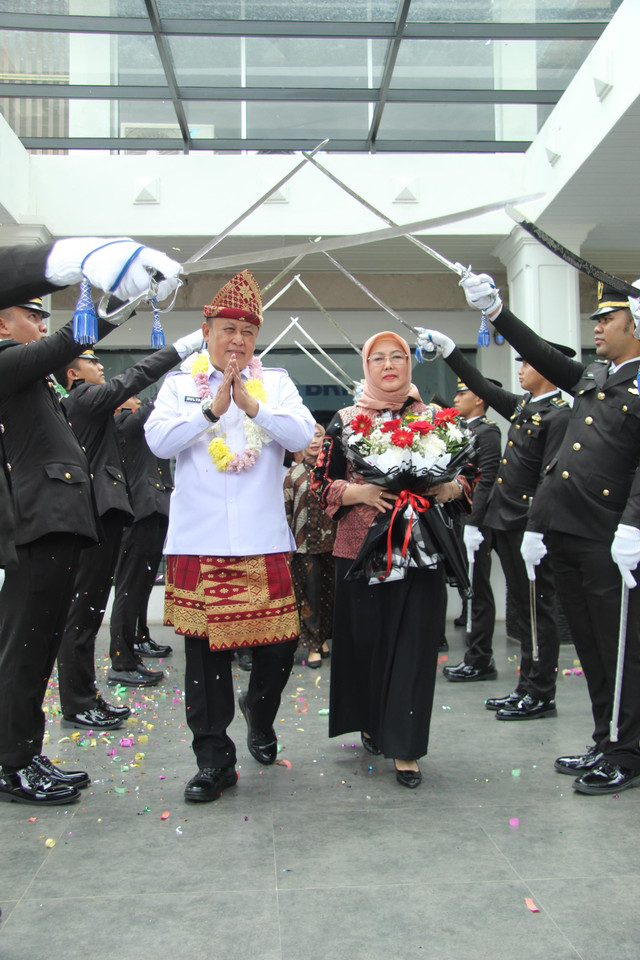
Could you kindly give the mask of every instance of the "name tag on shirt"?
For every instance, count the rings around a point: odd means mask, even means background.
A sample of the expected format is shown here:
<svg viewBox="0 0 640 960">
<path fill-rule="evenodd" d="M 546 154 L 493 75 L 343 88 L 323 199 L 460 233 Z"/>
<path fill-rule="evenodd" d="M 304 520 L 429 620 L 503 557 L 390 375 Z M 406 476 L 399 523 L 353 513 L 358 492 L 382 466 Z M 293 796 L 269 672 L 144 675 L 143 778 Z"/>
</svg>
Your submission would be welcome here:
<svg viewBox="0 0 640 960">
<path fill-rule="evenodd" d="M 185 396 L 184 398 L 185 402 L 192 402 L 200 404 L 202 402 L 202 398 L 198 396 Z"/>
</svg>

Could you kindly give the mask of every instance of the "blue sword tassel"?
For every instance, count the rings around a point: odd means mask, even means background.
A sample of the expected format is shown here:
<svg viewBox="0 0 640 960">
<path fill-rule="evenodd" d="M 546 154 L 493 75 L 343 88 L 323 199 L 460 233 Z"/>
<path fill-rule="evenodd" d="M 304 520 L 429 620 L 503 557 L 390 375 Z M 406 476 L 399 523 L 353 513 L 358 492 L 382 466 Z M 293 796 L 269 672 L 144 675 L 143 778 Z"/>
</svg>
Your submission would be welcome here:
<svg viewBox="0 0 640 960">
<path fill-rule="evenodd" d="M 154 297 L 151 301 L 153 308 L 153 320 L 151 336 L 151 345 L 153 349 L 158 349 L 165 346 L 165 339 L 160 317 L 156 298 Z"/>
<path fill-rule="evenodd" d="M 94 344 L 98 339 L 98 324 L 95 310 L 91 295 L 91 286 L 88 280 L 83 277 L 80 286 L 80 294 L 75 309 L 73 320 L 73 334 L 75 342 L 83 344 Z"/>
<path fill-rule="evenodd" d="M 483 310 L 482 314 L 480 326 L 478 333 L 477 342 L 479 347 L 490 347 L 491 337 L 490 332 L 485 312 Z"/>
</svg>

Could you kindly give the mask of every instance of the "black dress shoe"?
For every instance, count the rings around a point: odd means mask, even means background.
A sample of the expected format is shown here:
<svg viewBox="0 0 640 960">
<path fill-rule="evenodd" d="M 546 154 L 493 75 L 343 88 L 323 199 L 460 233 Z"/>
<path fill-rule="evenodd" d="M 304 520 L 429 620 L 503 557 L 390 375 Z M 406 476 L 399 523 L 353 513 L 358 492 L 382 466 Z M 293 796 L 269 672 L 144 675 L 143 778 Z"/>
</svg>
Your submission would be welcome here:
<svg viewBox="0 0 640 960">
<path fill-rule="evenodd" d="M 320 658 L 316 660 L 311 660 L 307 658 L 305 662 L 307 667 L 311 669 L 317 669 L 321 668 L 322 664 L 322 659 Z"/>
<path fill-rule="evenodd" d="M 372 738 L 368 736 L 361 732 L 361 741 L 363 746 L 367 752 L 373 755 L 381 755 L 382 752 L 378 746 Z"/>
<path fill-rule="evenodd" d="M 394 762 L 396 779 L 399 784 L 410 789 L 415 789 L 422 783 L 422 775 L 420 770 L 399 770 Z"/>
<path fill-rule="evenodd" d="M 159 658 L 170 657 L 174 649 L 168 645 L 160 645 L 150 638 L 144 641 L 133 644 L 133 649 L 135 654 L 140 657 Z"/>
<path fill-rule="evenodd" d="M 138 657 L 138 661 L 135 669 L 144 676 L 147 677 L 155 682 L 159 682 L 164 679 L 165 675 L 163 670 L 153 670 L 147 667 L 142 659 Z"/>
<path fill-rule="evenodd" d="M 452 682 L 469 682 L 496 679 L 498 675 L 496 670 L 494 661 L 492 659 L 486 667 L 480 667 L 474 666 L 463 661 L 453 666 L 445 666 L 443 669 L 443 675 L 448 680 Z"/>
<path fill-rule="evenodd" d="M 512 706 L 518 703 L 524 695 L 516 691 L 515 691 L 502 698 L 488 698 L 485 702 L 485 708 L 492 711 L 496 711 L 502 708 Z"/>
<path fill-rule="evenodd" d="M 75 802 L 80 799 L 80 794 L 77 788 L 55 781 L 37 765 L 32 763 L 14 772 L 7 772 L 0 768 L 0 801 L 14 802 L 44 806 L 61 805 Z"/>
<path fill-rule="evenodd" d="M 107 674 L 107 684 L 113 686 L 121 685 L 127 687 L 147 687 L 157 685 L 165 674 L 161 674 L 155 678 L 144 673 L 138 668 L 129 670 L 118 670 L 110 667 Z"/>
<path fill-rule="evenodd" d="M 599 762 L 604 757 L 598 746 L 594 745 L 583 755 L 570 755 L 557 758 L 554 763 L 554 768 L 561 773 L 575 776 L 587 773 L 593 769 Z"/>
<path fill-rule="evenodd" d="M 201 768 L 186 785 L 184 793 L 185 799 L 194 802 L 209 802 L 218 799 L 224 790 L 235 785 L 239 779 L 234 766 L 225 768 Z"/>
<path fill-rule="evenodd" d="M 640 771 L 620 766 L 607 760 L 603 757 L 593 768 L 590 772 L 584 774 L 573 782 L 573 789 L 581 793 L 591 795 L 603 795 L 616 794 L 625 789 L 640 785 Z"/>
<path fill-rule="evenodd" d="M 273 727 L 268 731 L 260 731 L 257 727 L 246 702 L 247 693 L 243 693 L 239 698 L 240 709 L 247 723 L 248 732 L 247 745 L 250 753 L 255 760 L 264 765 L 270 765 L 274 763 L 277 755 L 277 739 Z"/>
<path fill-rule="evenodd" d="M 530 720 L 557 715 L 556 705 L 554 700 L 543 700 L 532 698 L 529 694 L 525 694 L 517 703 L 499 709 L 496 713 L 496 718 L 500 720 Z"/>
<path fill-rule="evenodd" d="M 91 782 L 88 774 L 84 771 L 65 771 L 54 765 L 52 761 L 47 757 L 43 755 L 33 757 L 32 764 L 42 771 L 44 775 L 49 777 L 53 781 L 64 785 L 81 789 L 87 786 Z"/>
<path fill-rule="evenodd" d="M 331 651 L 322 649 L 320 650 L 322 660 L 329 659 L 331 656 Z"/>
<path fill-rule="evenodd" d="M 61 726 L 81 728 L 89 728 L 99 730 L 109 730 L 119 728 L 123 722 L 123 718 L 104 713 L 99 709 L 89 709 L 74 715 L 64 715 L 61 721 Z"/>
<path fill-rule="evenodd" d="M 237 651 L 237 658 L 240 669 L 249 672 L 252 670 L 252 651 L 249 649 L 241 649 Z"/>
<path fill-rule="evenodd" d="M 129 707 L 124 705 L 114 705 L 106 701 L 99 693 L 96 699 L 96 704 L 98 708 L 102 713 L 124 720 L 128 718 L 131 714 L 131 711 Z"/>
<path fill-rule="evenodd" d="M 468 610 L 467 601 L 463 601 L 461 612 L 459 616 L 455 618 L 453 622 L 456 627 L 466 627 L 468 618 Z"/>
</svg>

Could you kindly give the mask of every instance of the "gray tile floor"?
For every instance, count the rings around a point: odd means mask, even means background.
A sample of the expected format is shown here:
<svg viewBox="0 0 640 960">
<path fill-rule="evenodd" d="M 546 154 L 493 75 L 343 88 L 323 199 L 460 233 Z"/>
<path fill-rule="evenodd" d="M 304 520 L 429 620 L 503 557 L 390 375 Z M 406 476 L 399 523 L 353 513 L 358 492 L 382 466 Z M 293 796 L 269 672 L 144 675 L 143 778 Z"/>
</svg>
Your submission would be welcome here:
<svg viewBox="0 0 640 960">
<path fill-rule="evenodd" d="M 4 960 L 34 960 L 41 957 L 188 960 L 374 960 L 401 957 L 431 960 L 566 960 L 639 960 L 640 828 L 638 814 L 640 790 L 629 790 L 618 797 L 592 798 L 573 794 L 570 778 L 553 773 L 555 755 L 580 750 L 590 737 L 590 715 L 584 677 L 560 672 L 558 695 L 559 718 L 504 725 L 482 707 L 485 696 L 506 694 L 513 688 L 517 651 L 500 630 L 496 639 L 497 681 L 455 686 L 438 677 L 429 757 L 421 763 L 425 783 L 415 792 L 396 786 L 390 761 L 368 757 L 356 736 L 330 741 L 326 737 L 329 669 L 294 668 L 277 723 L 281 749 L 277 766 L 263 769 L 247 755 L 243 717 L 237 715 L 232 730 L 239 747 L 239 785 L 214 804 L 185 805 L 182 786 L 195 770 L 184 714 L 182 644 L 166 628 L 156 628 L 156 640 L 175 644 L 175 656 L 166 662 L 167 681 L 146 693 L 124 695 L 136 713 L 125 729 L 106 737 L 75 737 L 59 724 L 54 682 L 48 698 L 48 754 L 70 767 L 86 768 L 94 781 L 78 805 L 44 811 L 24 805 L 2 804 L 0 844 L 0 957 Z M 461 658 L 463 634 L 449 625 L 450 663 Z M 99 675 L 106 691 L 106 633 L 100 635 Z M 574 669 L 574 647 L 562 646 L 560 671 Z M 235 671 L 237 690 L 242 690 L 247 675 Z"/>
</svg>

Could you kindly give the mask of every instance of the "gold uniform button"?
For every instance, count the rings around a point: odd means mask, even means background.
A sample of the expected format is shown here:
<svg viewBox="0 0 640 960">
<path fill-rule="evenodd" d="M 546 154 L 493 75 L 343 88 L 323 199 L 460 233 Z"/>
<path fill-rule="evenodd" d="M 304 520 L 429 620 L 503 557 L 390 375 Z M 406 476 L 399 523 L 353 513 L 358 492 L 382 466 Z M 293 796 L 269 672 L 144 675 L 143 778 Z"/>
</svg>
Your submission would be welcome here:
<svg viewBox="0 0 640 960">
<path fill-rule="evenodd" d="M 585 391 L 583 390 L 585 389 L 582 389 L 578 391 L 578 395 L 583 395 Z"/>
<path fill-rule="evenodd" d="M 568 479 L 570 476 L 569 472 L 565 470 L 565 471 L 562 472 L 562 478 L 564 479 Z"/>
<path fill-rule="evenodd" d="M 622 411 L 626 413 L 628 411 L 628 407 L 626 404 L 622 406 Z"/>
<path fill-rule="evenodd" d="M 609 489 L 604 488 L 602 492 L 604 496 L 609 496 L 610 494 L 610 493 Z"/>
<path fill-rule="evenodd" d="M 529 435 L 532 433 L 531 429 L 528 429 L 527 432 L 528 436 Z"/>
<path fill-rule="evenodd" d="M 589 416 L 585 418 L 585 423 L 588 425 L 592 425 L 593 423 L 593 418 L 590 416 Z"/>
<path fill-rule="evenodd" d="M 603 392 L 598 392 L 597 397 L 600 400 L 604 400 L 605 398 L 605 393 Z"/>
<path fill-rule="evenodd" d="M 519 430 L 521 429 L 521 425 L 520 424 L 516 424 L 516 429 Z"/>
<path fill-rule="evenodd" d="M 575 442 L 573 445 L 573 449 L 574 451 L 578 451 L 581 449 L 581 445 L 579 442 Z"/>
<path fill-rule="evenodd" d="M 67 479 L 71 479 L 71 474 L 68 472 L 65 473 L 65 478 Z"/>
<path fill-rule="evenodd" d="M 502 484 L 503 481 L 501 477 L 498 477 L 497 479 L 497 483 L 500 484 Z"/>
<path fill-rule="evenodd" d="M 509 440 L 508 442 L 508 446 L 513 447 L 514 444 L 512 440 Z"/>
<path fill-rule="evenodd" d="M 527 500 L 528 498 L 527 494 L 523 494 L 522 497 L 523 500 Z"/>
<path fill-rule="evenodd" d="M 502 459 L 502 463 L 506 465 L 507 464 L 507 460 L 506 459 Z"/>
</svg>

